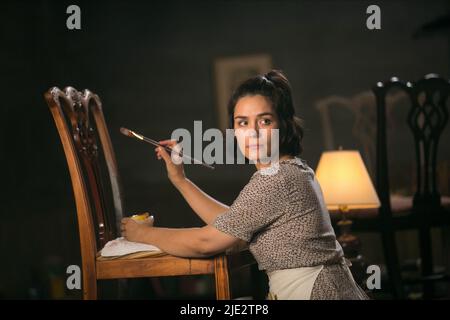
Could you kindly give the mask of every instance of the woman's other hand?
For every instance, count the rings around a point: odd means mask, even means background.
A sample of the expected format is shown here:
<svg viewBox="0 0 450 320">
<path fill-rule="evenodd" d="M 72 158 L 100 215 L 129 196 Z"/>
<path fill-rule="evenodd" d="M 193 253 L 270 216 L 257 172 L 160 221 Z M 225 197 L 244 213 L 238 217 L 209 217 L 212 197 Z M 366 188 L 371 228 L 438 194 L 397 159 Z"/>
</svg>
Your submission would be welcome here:
<svg viewBox="0 0 450 320">
<path fill-rule="evenodd" d="M 145 233 L 150 232 L 153 225 L 153 220 L 144 223 L 140 223 L 131 218 L 123 218 L 121 221 L 121 235 L 129 241 L 136 242 L 144 242 Z"/>
</svg>

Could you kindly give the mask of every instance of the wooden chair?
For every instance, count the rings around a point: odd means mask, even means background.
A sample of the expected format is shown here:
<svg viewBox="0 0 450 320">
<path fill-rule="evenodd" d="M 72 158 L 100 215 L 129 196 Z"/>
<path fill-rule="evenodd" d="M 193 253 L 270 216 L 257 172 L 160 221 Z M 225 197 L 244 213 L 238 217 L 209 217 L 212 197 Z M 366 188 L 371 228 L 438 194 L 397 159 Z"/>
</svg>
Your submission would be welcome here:
<svg viewBox="0 0 450 320">
<path fill-rule="evenodd" d="M 373 88 L 377 103 L 377 165 L 376 184 L 381 206 L 376 220 L 372 227 L 381 232 L 389 272 L 393 282 L 395 291 L 399 297 L 403 297 L 403 291 L 394 234 L 396 230 L 403 230 L 412 229 L 418 231 L 421 262 L 422 281 L 424 285 L 424 298 L 433 298 L 432 280 L 448 279 L 448 275 L 443 274 L 438 276 L 434 275 L 433 268 L 431 237 L 430 231 L 432 227 L 442 227 L 450 225 L 450 202 L 448 197 L 442 197 L 438 190 L 437 181 L 437 157 L 440 138 L 448 121 L 448 107 L 450 96 L 450 82 L 434 74 L 429 74 L 415 83 L 401 81 L 394 77 L 385 82 L 378 82 Z M 389 92 L 394 89 L 398 89 L 407 93 L 410 101 L 410 106 L 407 118 L 407 124 L 414 138 L 416 172 L 415 177 L 416 182 L 414 195 L 411 199 L 410 208 L 404 208 L 402 215 L 394 215 L 390 195 L 389 173 L 386 128 L 386 98 Z"/>
<path fill-rule="evenodd" d="M 83 299 L 97 299 L 97 281 L 103 279 L 115 279 L 212 274 L 215 278 L 216 292 L 216 299 L 231 299 L 230 284 L 230 273 L 240 268 L 255 265 L 255 260 L 248 250 L 232 250 L 210 258 L 200 259 L 181 258 L 166 254 L 158 256 L 135 259 L 125 259 L 103 260 L 98 258 L 99 248 L 118 236 L 119 224 L 123 214 L 123 201 L 119 175 L 113 148 L 103 113 L 101 101 L 97 95 L 87 90 L 80 92 L 71 87 L 66 87 L 63 91 L 53 86 L 44 95 L 51 112 L 59 134 L 67 161 L 75 198 L 79 231 L 82 262 Z"/>
</svg>

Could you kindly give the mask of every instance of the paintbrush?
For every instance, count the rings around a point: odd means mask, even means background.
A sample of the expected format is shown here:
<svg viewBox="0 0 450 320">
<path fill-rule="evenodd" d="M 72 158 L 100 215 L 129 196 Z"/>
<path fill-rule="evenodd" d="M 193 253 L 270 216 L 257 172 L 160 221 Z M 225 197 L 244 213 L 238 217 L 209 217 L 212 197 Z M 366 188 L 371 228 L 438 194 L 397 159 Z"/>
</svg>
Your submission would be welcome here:
<svg viewBox="0 0 450 320">
<path fill-rule="evenodd" d="M 144 141 L 153 145 L 158 146 L 163 148 L 170 153 L 175 152 L 178 156 L 186 158 L 193 162 L 204 166 L 210 169 L 214 169 L 214 167 L 201 161 L 186 155 L 185 155 L 181 152 L 179 152 L 175 150 L 168 146 L 160 144 L 160 143 L 152 139 L 146 137 L 133 131 L 126 128 L 121 127 L 120 132 L 126 136 L 138 139 Z"/>
</svg>

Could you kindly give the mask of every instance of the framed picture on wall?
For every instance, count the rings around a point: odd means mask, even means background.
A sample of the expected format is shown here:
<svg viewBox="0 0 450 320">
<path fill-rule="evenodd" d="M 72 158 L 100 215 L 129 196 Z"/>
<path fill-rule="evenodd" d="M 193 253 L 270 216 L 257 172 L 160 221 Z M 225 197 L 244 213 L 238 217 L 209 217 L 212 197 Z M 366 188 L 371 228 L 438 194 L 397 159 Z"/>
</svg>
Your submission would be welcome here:
<svg viewBox="0 0 450 320">
<path fill-rule="evenodd" d="M 272 69 L 272 60 L 270 55 L 266 54 L 254 54 L 256 55 L 251 55 L 217 58 L 214 62 L 214 71 L 216 86 L 216 93 L 217 101 L 216 112 L 218 124 L 217 127 L 224 132 L 227 127 L 228 129 L 228 113 L 227 108 L 228 102 L 233 92 L 241 82 L 250 77 L 268 72 Z"/>
</svg>

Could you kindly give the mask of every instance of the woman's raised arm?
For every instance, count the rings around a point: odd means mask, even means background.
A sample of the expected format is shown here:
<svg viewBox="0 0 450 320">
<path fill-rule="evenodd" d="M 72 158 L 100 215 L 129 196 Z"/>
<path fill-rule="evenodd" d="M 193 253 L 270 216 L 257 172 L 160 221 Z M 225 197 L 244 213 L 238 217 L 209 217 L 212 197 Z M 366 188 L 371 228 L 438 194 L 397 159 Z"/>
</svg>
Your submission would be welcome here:
<svg viewBox="0 0 450 320">
<path fill-rule="evenodd" d="M 219 214 L 223 213 L 229 209 L 229 207 L 213 198 L 204 192 L 190 180 L 185 176 L 183 164 L 176 164 L 172 161 L 171 156 L 163 147 L 157 147 L 155 151 L 159 160 L 162 158 L 165 162 L 169 180 L 176 187 L 193 210 L 206 224 L 211 224 Z M 174 148 L 176 144 L 176 140 L 164 140 L 159 142 L 160 144 L 169 146 Z"/>
</svg>

